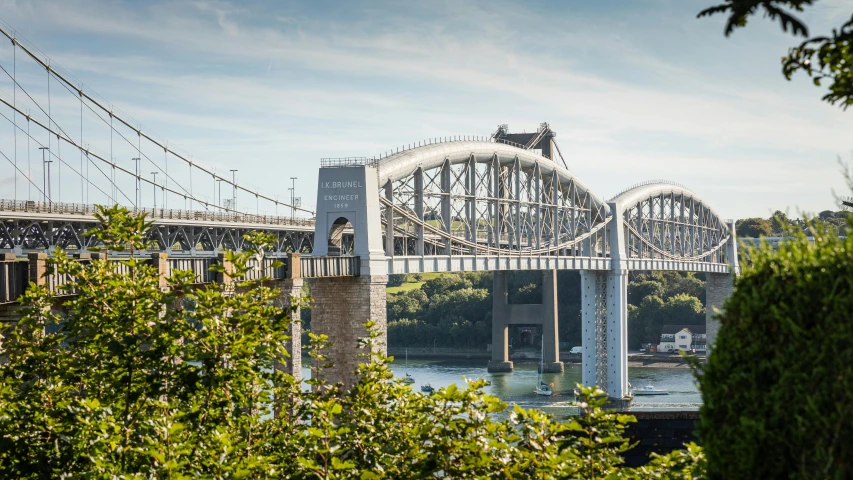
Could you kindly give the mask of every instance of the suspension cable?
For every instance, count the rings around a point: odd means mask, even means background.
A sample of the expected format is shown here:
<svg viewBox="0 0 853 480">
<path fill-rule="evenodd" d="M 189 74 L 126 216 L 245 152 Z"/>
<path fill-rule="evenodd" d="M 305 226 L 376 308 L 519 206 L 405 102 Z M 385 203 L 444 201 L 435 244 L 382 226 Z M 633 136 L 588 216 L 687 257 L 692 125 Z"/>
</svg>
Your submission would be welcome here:
<svg viewBox="0 0 853 480">
<path fill-rule="evenodd" d="M 257 191 L 235 183 L 226 178 L 218 176 L 213 172 L 206 168 L 193 163 L 184 156 L 168 148 L 168 147 L 132 125 L 122 117 L 114 114 L 110 111 L 111 115 L 126 126 L 159 147 L 167 149 L 173 155 L 191 166 L 194 166 L 203 172 L 212 175 L 233 186 L 233 187 L 255 195 L 268 201 L 280 204 L 304 212 L 314 214 L 313 211 L 278 201 Z M 17 43 L 27 55 L 48 71 L 47 72 L 66 84 L 73 87 L 73 85 L 65 76 L 58 72 L 28 48 L 18 42 Z M 107 111 L 105 107 L 88 93 L 80 89 L 80 94 L 84 96 L 92 103 L 102 110 Z M 7 30 L 0 25 L 0 33 L 11 39 L 13 38 Z M 206 204 L 206 202 L 200 202 L 200 204 Z"/>
</svg>

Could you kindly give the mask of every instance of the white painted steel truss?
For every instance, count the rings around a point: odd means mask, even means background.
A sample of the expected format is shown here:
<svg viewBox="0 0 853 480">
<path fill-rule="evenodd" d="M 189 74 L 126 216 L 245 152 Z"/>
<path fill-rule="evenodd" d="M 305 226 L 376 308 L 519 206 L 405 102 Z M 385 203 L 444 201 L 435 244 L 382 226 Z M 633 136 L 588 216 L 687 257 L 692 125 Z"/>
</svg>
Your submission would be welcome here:
<svg viewBox="0 0 853 480">
<path fill-rule="evenodd" d="M 382 215 L 385 226 L 385 252 L 388 257 L 465 255 L 574 256 L 602 257 L 606 251 L 605 225 L 609 207 L 567 172 L 548 159 L 524 150 L 489 142 L 461 142 L 460 149 L 475 143 L 480 151 L 459 152 L 425 147 L 405 152 L 410 155 L 418 150 L 434 150 L 438 157 L 420 159 L 409 164 L 408 172 L 400 174 L 400 165 L 393 156 L 378 163 L 380 180 L 384 182 L 381 195 Z M 483 154 L 483 147 L 498 150 Z M 391 174 L 382 171 L 387 161 Z"/>
<path fill-rule="evenodd" d="M 679 185 L 659 182 L 640 186 L 622 193 L 613 200 L 620 212 L 625 241 L 625 252 L 629 259 L 649 259 L 669 261 L 725 264 L 729 261 L 725 247 L 731 235 L 728 225 L 695 193 Z"/>
</svg>

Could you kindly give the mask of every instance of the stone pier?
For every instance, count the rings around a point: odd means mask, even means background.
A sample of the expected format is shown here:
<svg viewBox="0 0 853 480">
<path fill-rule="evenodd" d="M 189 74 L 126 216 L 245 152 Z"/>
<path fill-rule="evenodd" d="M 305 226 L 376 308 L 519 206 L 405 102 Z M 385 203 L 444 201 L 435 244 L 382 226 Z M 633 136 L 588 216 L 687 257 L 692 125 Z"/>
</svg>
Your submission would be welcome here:
<svg viewBox="0 0 853 480">
<path fill-rule="evenodd" d="M 718 311 L 722 310 L 724 304 L 726 300 L 733 292 L 734 275 L 730 274 L 724 274 L 706 273 L 706 346 L 708 354 L 716 340 L 720 326 L 720 322 L 718 319 Z"/>
<path fill-rule="evenodd" d="M 381 335 L 376 350 L 386 353 L 387 324 L 386 319 L 386 294 L 387 276 L 363 276 L 361 277 L 335 277 L 311 279 L 309 283 L 314 304 L 312 310 L 311 327 L 312 333 L 328 335 L 331 345 L 324 353 L 333 366 L 321 372 L 320 377 L 329 384 L 342 383 L 345 389 L 349 389 L 358 381 L 354 373 L 359 363 L 365 363 L 369 360 L 363 355 L 367 354 L 366 349 L 359 347 L 359 340 L 368 336 L 364 324 L 369 320 L 375 322 Z"/>
<path fill-rule="evenodd" d="M 301 350 L 301 310 L 298 305 L 293 307 L 294 299 L 300 298 L 302 294 L 303 280 L 300 267 L 300 254 L 288 254 L 286 278 L 275 282 L 280 294 L 277 300 L 279 306 L 283 308 L 290 308 L 290 315 L 291 321 L 288 328 L 288 334 L 290 338 L 285 346 L 289 357 L 276 362 L 276 368 L 294 377 L 297 381 L 301 380 L 302 363 Z"/>
<path fill-rule="evenodd" d="M 514 364 L 509 360 L 508 341 L 508 328 L 509 324 L 526 325 L 542 325 L 544 340 L 542 348 L 544 358 L 543 371 L 549 373 L 563 371 L 564 365 L 559 359 L 557 288 L 557 276 L 555 270 L 543 270 L 542 304 L 508 304 L 508 271 L 495 271 L 493 279 L 492 348 L 492 359 L 488 365 L 488 372 L 511 372 Z"/>
<path fill-rule="evenodd" d="M 730 273 L 706 273 L 706 344 L 707 354 L 710 355 L 713 345 L 717 338 L 720 326 L 718 318 L 718 311 L 721 311 L 725 302 L 734 290 L 734 281 L 740 274 L 740 268 L 738 258 L 736 224 L 732 220 L 728 225 L 731 236 L 725 246 L 726 256 L 731 267 Z"/>
</svg>

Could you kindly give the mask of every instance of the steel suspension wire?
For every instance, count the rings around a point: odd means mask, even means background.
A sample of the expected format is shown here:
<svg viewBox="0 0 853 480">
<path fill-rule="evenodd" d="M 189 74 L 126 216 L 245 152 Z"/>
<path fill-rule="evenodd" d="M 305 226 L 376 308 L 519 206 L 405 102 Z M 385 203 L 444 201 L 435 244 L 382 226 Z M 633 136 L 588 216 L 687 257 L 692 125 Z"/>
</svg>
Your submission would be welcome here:
<svg viewBox="0 0 853 480">
<path fill-rule="evenodd" d="M 107 112 L 110 114 L 110 136 L 111 143 L 110 147 L 112 160 L 112 178 L 110 179 L 112 186 L 112 192 L 111 199 L 115 204 L 119 191 L 120 191 L 123 196 L 129 200 L 127 196 L 118 186 L 115 179 L 115 159 L 113 153 L 113 132 L 118 133 L 119 135 L 128 145 L 133 146 L 129 139 L 115 129 L 112 120 L 113 116 L 111 110 Z M 61 132 L 63 136 L 70 138 L 70 135 L 57 123 L 53 119 L 50 113 L 50 104 L 48 111 L 45 111 L 43 107 L 39 104 L 19 82 L 17 82 L 16 78 L 12 75 L 0 64 L 0 67 L 13 81 L 15 87 L 20 88 L 48 119 L 49 124 L 53 124 Z M 76 92 L 72 91 L 66 83 L 61 82 L 60 84 L 64 89 L 70 93 L 77 93 L 81 100 L 81 105 L 83 102 L 83 94 L 81 88 L 75 88 Z M 96 111 L 88 105 L 85 106 L 102 121 L 106 124 L 106 120 Z M 186 193 L 191 193 L 181 186 L 179 182 L 175 181 L 182 190 Z M 146 156 L 149 161 L 159 169 L 156 163 Z M 47 72 L 50 77 L 51 73 L 52 73 L 48 66 Z M 50 82 L 48 77 L 48 92 L 49 90 Z M 82 131 L 82 114 L 81 116 L 81 133 Z M 21 111 L 17 109 L 14 109 L 16 113 Z M 80 146 L 82 147 L 82 132 Z M 48 135 L 48 139 L 50 140 L 50 135 Z M 82 154 L 83 149 L 80 148 Z M 28 123 L 29 121 L 29 113 L 28 116 Z M 21 48 L 25 48 L 22 45 Z"/>
<path fill-rule="evenodd" d="M 0 155 L 2 155 L 7 161 L 13 165 L 16 171 L 21 173 L 23 176 L 23 173 L 11 159 L 1 150 L 0 151 Z M 31 179 L 28 178 L 29 183 L 33 186 L 35 186 L 38 191 L 43 194 L 44 193 L 40 188 L 39 190 L 38 186 L 34 184 Z"/>
<path fill-rule="evenodd" d="M 59 163 L 65 163 L 70 169 L 76 173 L 80 173 L 82 178 L 82 173 L 78 172 L 72 167 L 70 163 L 64 161 L 58 154 L 48 150 L 49 154 L 50 155 L 58 160 Z M 21 128 L 15 124 L 13 120 L 8 117 L 4 114 L 0 113 L 2 117 L 13 125 L 17 129 Z M 105 195 L 108 195 L 104 191 L 100 189 L 97 185 L 93 183 L 87 177 L 87 180 L 95 186 L 95 188 Z M 37 145 L 44 146 L 41 142 L 31 137 L 28 132 L 28 140 L 31 138 L 36 141 Z M 40 189 L 36 186 L 40 193 L 44 194 L 45 192 Z M 57 142 L 59 145 L 59 135 L 57 135 Z M 29 179 L 30 183 L 34 184 L 31 179 Z"/>
<path fill-rule="evenodd" d="M 15 41 L 12 39 L 13 53 L 13 104 L 17 106 L 16 99 L 17 86 L 16 75 L 16 53 L 17 49 L 15 45 Z M 17 171 L 17 129 L 13 128 L 14 138 L 14 162 L 15 168 Z M 14 175 L 14 199 L 17 200 L 17 172 Z M 14 116 L 15 122 L 17 119 L 17 112 Z"/>
<path fill-rule="evenodd" d="M 262 194 L 256 190 L 252 190 L 244 186 L 235 183 L 226 178 L 217 175 L 208 169 L 193 163 L 183 156 L 172 150 L 152 137 L 133 126 L 121 116 L 114 115 L 110 109 L 110 114 L 129 128 L 161 148 L 165 148 L 176 157 L 193 167 L 193 166 L 205 173 L 213 175 L 231 185 L 235 188 L 255 195 L 268 201 L 290 207 L 300 211 L 313 214 L 313 211 L 300 207 L 296 207 L 283 202 L 279 202 L 273 198 Z M 59 80 L 64 83 L 73 87 L 73 85 L 65 76 L 58 72 L 28 48 L 19 42 L 16 42 L 26 54 Z M 108 110 L 89 94 L 80 89 L 80 93 L 96 106 L 104 111 Z M 11 39 L 13 38 L 7 30 L 0 25 L 0 33 Z"/>
<path fill-rule="evenodd" d="M 83 148 L 82 146 L 76 144 L 73 140 L 54 131 L 35 119 L 30 117 L 30 121 L 48 132 L 49 138 L 51 134 L 57 136 L 57 141 L 61 140 L 78 149 Z M 183 197 L 206 207 L 210 207 L 214 206 L 209 202 L 202 200 L 190 195 L 183 194 L 172 189 L 166 188 L 166 191 Z M 164 186 L 145 178 L 141 178 L 125 168 L 118 166 L 113 161 L 113 165 L 119 170 L 136 178 L 143 182 L 162 188 Z M 231 208 L 222 207 L 223 210 L 239 214 L 248 215 L 253 214 Z M 105 163 L 111 163 L 102 157 L 92 152 L 87 150 L 87 154 Z M 22 113 L 4 98 L 0 97 L 0 103 L 1 103 Z M 122 195 L 129 201 L 129 197 L 122 191 Z M 12 120 L 1 114 L 8 122 Z"/>
<path fill-rule="evenodd" d="M 29 129 L 30 123 L 29 116 L 29 112 L 27 115 L 27 163 L 28 173 L 27 177 L 30 184 L 32 183 L 31 176 L 31 141 L 30 143 L 31 138 Z M 31 190 L 31 186 L 28 186 L 28 200 L 32 200 Z"/>
</svg>

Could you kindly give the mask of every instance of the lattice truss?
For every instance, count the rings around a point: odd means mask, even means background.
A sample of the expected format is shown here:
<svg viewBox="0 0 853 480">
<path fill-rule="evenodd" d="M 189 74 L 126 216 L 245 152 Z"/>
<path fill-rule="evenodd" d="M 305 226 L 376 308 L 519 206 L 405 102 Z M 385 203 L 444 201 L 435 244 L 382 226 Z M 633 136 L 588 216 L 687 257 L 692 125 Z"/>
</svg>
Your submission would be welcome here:
<svg viewBox="0 0 853 480">
<path fill-rule="evenodd" d="M 625 209 L 623 222 L 625 227 L 626 250 L 629 257 L 638 258 L 695 261 L 714 263 L 727 263 L 724 245 L 729 237 L 729 230 L 725 223 L 701 201 L 685 193 L 673 192 L 651 196 Z"/>
<path fill-rule="evenodd" d="M 0 224 L 0 252 L 19 252 L 52 250 L 59 247 L 72 252 L 77 251 L 84 252 L 101 245 L 97 238 L 86 233 L 98 224 L 92 222 L 74 221 L 4 219 Z M 257 229 L 184 225 L 154 225 L 147 234 L 150 252 L 191 253 L 212 253 L 227 250 L 240 250 L 248 246 L 243 235 Z M 276 236 L 274 249 L 270 254 L 302 253 L 310 254 L 313 249 L 313 232 L 277 230 L 268 230 Z M 352 235 L 348 243 L 346 234 L 344 240 L 344 248 L 352 249 Z"/>
<path fill-rule="evenodd" d="M 524 168 L 518 158 L 508 162 L 499 162 L 497 157 L 478 159 L 472 156 L 457 162 L 446 160 L 440 167 L 428 169 L 416 168 L 407 176 L 383 186 L 381 191 L 386 254 L 390 256 L 491 254 L 554 255 L 602 255 L 606 248 L 604 228 L 608 208 L 583 188 L 578 188 L 574 179 L 562 180 L 552 172 L 543 173 L 537 164 Z M 393 247 L 387 240 L 389 234 L 393 234 Z"/>
</svg>

